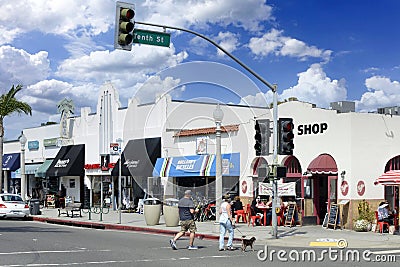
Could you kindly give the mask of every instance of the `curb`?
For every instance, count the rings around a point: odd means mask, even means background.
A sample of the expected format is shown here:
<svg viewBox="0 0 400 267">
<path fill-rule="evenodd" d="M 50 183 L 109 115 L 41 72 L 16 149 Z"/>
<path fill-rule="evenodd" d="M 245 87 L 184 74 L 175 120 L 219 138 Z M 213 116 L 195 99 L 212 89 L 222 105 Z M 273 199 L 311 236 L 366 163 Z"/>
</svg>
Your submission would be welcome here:
<svg viewBox="0 0 400 267">
<path fill-rule="evenodd" d="M 32 216 L 32 220 L 45 223 L 65 225 L 77 227 L 82 227 L 98 229 L 111 230 L 129 231 L 142 232 L 157 234 L 170 235 L 174 235 L 178 233 L 178 231 L 158 229 L 145 227 L 135 226 L 131 226 L 116 224 L 110 224 L 93 222 L 81 221 L 70 220 L 50 218 L 46 217 L 40 217 Z M 219 235 L 204 234 L 200 233 L 196 233 L 196 238 L 200 239 L 215 240 L 219 240 Z M 234 241 L 241 241 L 241 238 L 234 238 Z M 185 233 L 185 236 L 189 236 L 189 233 Z M 227 237 L 224 238 L 227 239 Z"/>
</svg>

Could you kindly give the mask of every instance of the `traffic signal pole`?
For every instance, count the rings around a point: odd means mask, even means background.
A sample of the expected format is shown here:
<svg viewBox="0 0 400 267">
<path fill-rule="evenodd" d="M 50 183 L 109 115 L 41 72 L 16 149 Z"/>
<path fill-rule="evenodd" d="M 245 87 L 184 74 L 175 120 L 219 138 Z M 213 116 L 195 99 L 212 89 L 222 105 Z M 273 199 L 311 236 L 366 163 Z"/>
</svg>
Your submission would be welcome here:
<svg viewBox="0 0 400 267">
<path fill-rule="evenodd" d="M 278 118 L 277 97 L 277 85 L 274 85 L 273 94 L 273 126 L 274 124 L 273 131 L 273 166 L 279 165 L 278 164 L 278 122 L 277 124 Z M 272 235 L 274 238 L 278 238 L 278 234 L 276 233 L 278 232 L 277 225 L 277 216 L 276 212 L 278 195 L 277 182 L 277 178 L 273 176 L 272 204 Z"/>
<path fill-rule="evenodd" d="M 237 58 L 223 48 L 214 41 L 207 37 L 194 31 L 188 29 L 177 27 L 157 24 L 151 23 L 134 21 L 136 25 L 137 24 L 156 27 L 160 27 L 164 29 L 170 29 L 182 31 L 190 33 L 195 35 L 209 42 L 219 49 L 228 56 L 245 69 L 261 82 L 265 85 L 272 90 L 273 94 L 273 164 L 277 166 L 278 160 L 278 151 L 277 122 L 278 115 L 277 102 L 277 85 L 268 83 L 268 82 L 246 65 Z M 275 176 L 273 183 L 272 210 L 272 225 L 273 223 L 272 236 L 277 239 L 277 216 L 275 211 L 277 206 L 276 202 L 278 198 L 277 189 L 277 181 Z"/>
</svg>

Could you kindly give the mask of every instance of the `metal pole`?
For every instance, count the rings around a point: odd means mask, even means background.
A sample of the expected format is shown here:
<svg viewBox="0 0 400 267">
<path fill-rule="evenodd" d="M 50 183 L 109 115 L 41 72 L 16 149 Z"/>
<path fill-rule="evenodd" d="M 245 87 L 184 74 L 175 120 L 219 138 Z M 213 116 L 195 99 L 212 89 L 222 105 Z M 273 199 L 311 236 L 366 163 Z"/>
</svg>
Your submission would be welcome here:
<svg viewBox="0 0 400 267">
<path fill-rule="evenodd" d="M 193 31 L 183 28 L 171 26 L 157 24 L 144 22 L 135 21 L 135 24 L 140 24 L 149 26 L 160 27 L 164 29 L 171 29 L 178 30 L 190 33 L 195 35 L 201 38 L 206 40 L 211 43 L 218 48 L 245 69 L 258 79 L 260 81 L 272 90 L 274 90 L 274 86 L 269 83 L 265 80 L 259 75 L 246 65 L 243 63 L 237 58 L 231 54 L 215 42 L 209 38 L 205 36 L 194 31 Z"/>
<path fill-rule="evenodd" d="M 216 121 L 216 190 L 215 188 L 216 196 L 216 221 L 219 222 L 220 215 L 218 211 L 219 207 L 221 206 L 222 194 L 222 169 L 221 148 L 221 123 L 220 121 Z"/>
<path fill-rule="evenodd" d="M 122 222 L 122 209 L 122 177 L 121 179 L 122 165 L 121 166 L 122 156 L 121 149 L 122 144 L 122 140 L 123 139 L 119 138 L 116 140 L 118 144 L 119 162 L 119 166 L 118 185 L 118 191 L 119 189 L 118 196 L 118 210 L 119 224 L 123 223 Z"/>
<path fill-rule="evenodd" d="M 274 85 L 273 94 L 273 148 L 273 164 L 275 167 L 278 163 L 278 131 L 277 127 L 278 121 L 277 123 L 278 118 L 277 97 L 277 85 Z M 277 181 L 274 176 L 273 183 L 272 208 L 272 235 L 274 238 L 278 238 L 277 233 L 278 232 L 277 227 L 277 217 L 276 210 L 277 204 L 276 202 L 278 198 L 277 185 Z"/>
<path fill-rule="evenodd" d="M 103 176 L 101 176 L 101 196 L 100 211 L 100 221 L 102 221 L 103 208 L 104 204 L 103 193 Z"/>
<path fill-rule="evenodd" d="M 21 177 L 21 196 L 24 201 L 26 200 L 26 184 L 25 165 L 25 145 L 27 141 L 27 139 L 23 132 L 22 132 L 20 137 L 19 140 L 21 147 L 21 159 L 20 163 Z"/>
<path fill-rule="evenodd" d="M 24 201 L 26 200 L 26 183 L 25 166 L 25 147 L 23 146 L 21 146 L 21 161 L 20 165 L 21 173 L 21 196 Z"/>
<path fill-rule="evenodd" d="M 121 149 L 119 149 L 119 175 L 118 179 L 119 193 L 119 201 L 118 205 L 119 217 L 119 224 L 121 224 L 122 223 L 121 212 L 122 201 L 121 200 L 122 194 L 121 189 L 122 191 L 121 180 L 122 182 L 121 175 L 122 168 L 121 165 Z"/>
</svg>

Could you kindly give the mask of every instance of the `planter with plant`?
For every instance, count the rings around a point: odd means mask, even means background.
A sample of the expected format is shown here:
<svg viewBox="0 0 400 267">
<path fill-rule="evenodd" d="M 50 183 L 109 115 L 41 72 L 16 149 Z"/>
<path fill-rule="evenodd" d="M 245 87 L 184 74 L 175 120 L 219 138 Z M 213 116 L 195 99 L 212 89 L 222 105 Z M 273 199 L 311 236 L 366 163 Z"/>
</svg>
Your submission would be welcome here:
<svg viewBox="0 0 400 267">
<path fill-rule="evenodd" d="M 370 231 L 375 218 L 375 214 L 373 210 L 372 211 L 369 204 L 366 200 L 362 200 L 358 205 L 358 211 L 359 215 L 354 224 L 353 223 L 353 228 L 355 231 L 362 232 Z"/>
</svg>

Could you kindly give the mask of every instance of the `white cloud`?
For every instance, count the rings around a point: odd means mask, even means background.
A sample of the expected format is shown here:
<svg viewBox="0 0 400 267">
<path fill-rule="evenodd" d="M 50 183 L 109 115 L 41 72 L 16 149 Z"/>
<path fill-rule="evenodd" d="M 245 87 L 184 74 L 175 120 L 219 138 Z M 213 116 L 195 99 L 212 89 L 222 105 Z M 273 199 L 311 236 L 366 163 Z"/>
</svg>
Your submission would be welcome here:
<svg viewBox="0 0 400 267">
<path fill-rule="evenodd" d="M 231 53 L 236 50 L 238 45 L 239 45 L 238 36 L 235 34 L 231 32 L 219 32 L 218 36 L 215 39 L 216 42 L 224 49 L 228 52 Z M 218 49 L 217 52 L 219 56 L 223 56 L 226 54 L 222 52 L 222 51 Z"/>
<path fill-rule="evenodd" d="M 161 80 L 160 76 L 151 76 L 145 83 L 141 84 L 139 89 L 136 92 L 134 96 L 138 99 L 140 103 L 151 103 L 155 101 L 155 96 L 165 94 L 169 94 L 174 96 L 185 90 L 185 86 L 183 86 L 178 90 L 174 90 L 180 83 L 180 79 L 175 79 L 172 77 L 167 77 Z"/>
<path fill-rule="evenodd" d="M 272 91 L 268 90 L 265 94 L 260 92 L 255 95 L 249 95 L 242 98 L 239 104 L 242 105 L 247 105 L 259 107 L 268 107 L 271 102 L 272 104 L 273 99 L 273 95 Z"/>
<path fill-rule="evenodd" d="M 127 83 L 133 84 L 139 81 L 143 81 L 147 73 L 156 71 L 167 67 L 174 66 L 184 60 L 187 56 L 186 52 L 182 52 L 178 54 L 174 54 L 175 49 L 172 45 L 170 49 L 166 48 L 158 48 L 142 45 L 144 46 L 133 46 L 132 52 L 117 50 L 111 51 L 97 51 L 81 57 L 68 59 L 61 63 L 56 73 L 59 77 L 72 79 L 83 82 L 92 81 L 102 83 L 107 80 L 116 80 Z M 79 72 L 79 76 L 75 75 Z"/>
<path fill-rule="evenodd" d="M 325 61 L 329 61 L 332 51 L 319 49 L 314 46 L 309 46 L 302 41 L 288 37 L 282 35 L 283 31 L 279 31 L 275 29 L 273 29 L 266 33 L 261 37 L 254 37 L 250 39 L 248 46 L 255 55 L 264 57 L 270 54 L 274 54 L 278 56 L 284 56 L 295 57 L 304 60 L 310 57 L 319 58 L 323 59 Z"/>
<path fill-rule="evenodd" d="M 47 52 L 41 51 L 35 54 L 30 54 L 25 51 L 21 49 L 17 49 L 13 47 L 9 46 L 0 46 L 0 84 L 1 88 L 7 88 L 8 91 L 12 84 L 22 83 L 24 85 L 29 85 L 31 84 L 47 78 L 50 72 L 50 65 Z"/>
<path fill-rule="evenodd" d="M 245 1 L 239 0 L 232 0 L 228 1 L 222 0 L 202 0 L 192 1 L 170 0 L 148 0 L 137 8 L 138 17 L 143 18 L 147 21 L 160 24 L 165 24 L 169 23 L 170 26 L 185 27 L 193 26 L 196 27 L 206 27 L 208 23 L 217 24 L 222 26 L 233 25 L 238 27 L 242 27 L 246 30 L 255 31 L 262 29 L 261 22 L 272 19 L 272 8 L 265 3 L 265 0 L 249 0 Z M 143 11 L 144 15 L 138 14 Z"/>
<path fill-rule="evenodd" d="M 339 80 L 328 78 L 321 65 L 322 64 L 312 64 L 309 69 L 304 72 L 298 74 L 298 81 L 297 85 L 288 89 L 284 90 L 280 96 L 280 99 L 287 99 L 291 97 L 295 97 L 302 101 L 318 104 L 316 106 L 328 108 L 330 103 L 336 101 L 347 100 L 347 91 L 345 81 L 344 79 Z"/>
<path fill-rule="evenodd" d="M 9 43 L 17 36 L 35 30 L 48 34 L 72 36 L 88 35 L 89 36 L 97 35 L 101 33 L 107 32 L 114 21 L 115 13 L 115 1 L 106 0 L 89 0 L 85 1 L 75 0 L 62 1 L 54 0 L 37 0 L 33 1 L 27 0 L 15 0 L 10 2 L 1 4 L 0 15 L 0 44 Z"/>
<path fill-rule="evenodd" d="M 375 111 L 379 108 L 386 107 L 394 106 L 398 106 L 400 101 L 400 94 L 399 96 L 400 88 L 400 81 L 391 81 L 389 78 L 380 76 L 373 76 L 365 80 L 365 85 L 368 89 L 368 91 L 362 95 L 360 100 L 356 102 L 357 109 L 362 112 Z"/>
<path fill-rule="evenodd" d="M 313 103 L 320 107 L 328 108 L 330 103 L 336 101 L 346 100 L 347 91 L 344 80 L 333 80 L 326 75 L 320 64 L 313 64 L 304 72 L 298 74 L 299 79 L 297 85 L 283 91 L 279 98 L 282 101 L 291 97 L 295 97 L 301 101 Z M 248 103 L 257 106 L 264 106 L 272 103 L 272 94 L 270 90 L 265 94 L 258 94 L 254 96 L 247 96 L 242 99 L 241 103 Z"/>
</svg>

